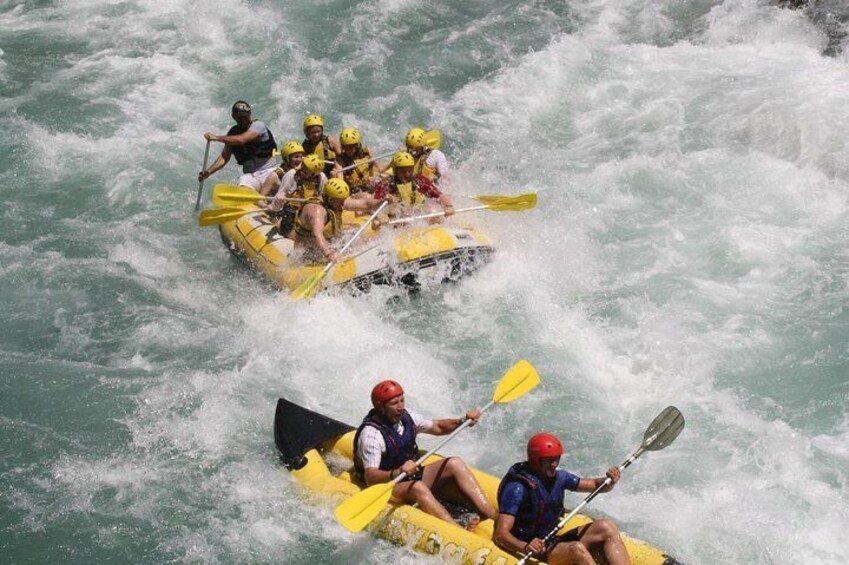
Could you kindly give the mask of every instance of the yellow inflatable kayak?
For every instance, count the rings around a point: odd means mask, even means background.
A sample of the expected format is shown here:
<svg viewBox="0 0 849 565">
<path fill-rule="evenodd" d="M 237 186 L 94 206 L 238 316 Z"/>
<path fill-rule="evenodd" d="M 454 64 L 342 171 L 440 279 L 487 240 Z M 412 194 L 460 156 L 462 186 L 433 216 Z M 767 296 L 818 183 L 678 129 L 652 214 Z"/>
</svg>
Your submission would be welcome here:
<svg viewBox="0 0 849 565">
<path fill-rule="evenodd" d="M 415 286 L 423 279 L 455 280 L 477 269 L 491 257 L 493 249 L 490 239 L 472 227 L 441 224 L 424 227 L 399 230 L 384 228 L 378 235 L 370 228 L 352 252 L 337 264 L 325 279 L 325 286 L 353 287 L 366 291 L 371 285 L 399 283 Z M 292 259 L 294 242 L 282 236 L 268 217 L 261 213 L 246 215 L 220 226 L 221 237 L 228 248 L 263 274 L 279 288 L 291 290 L 296 288 L 309 277 L 318 274 L 326 264 L 303 265 Z M 345 211 L 342 225 L 353 230 L 342 235 L 342 239 L 350 237 L 366 218 Z M 251 204 L 244 209 L 260 209 Z"/>
<path fill-rule="evenodd" d="M 282 460 L 292 475 L 318 503 L 335 504 L 361 491 L 361 487 L 351 475 L 355 428 L 304 408 L 282 398 L 277 403 L 274 427 L 276 445 Z M 518 557 L 499 548 L 492 542 L 493 520 L 483 520 L 472 532 L 434 517 L 412 506 L 398 503 L 390 503 L 367 527 L 373 534 L 397 544 L 427 554 L 438 556 L 448 563 L 460 565 L 516 565 Z M 644 542 L 623 535 L 633 565 L 677 565 L 678 561 Z M 500 479 L 473 468 L 473 472 L 491 501 L 497 500 L 496 492 Z M 578 515 L 565 525 L 563 532 L 592 520 L 587 516 Z M 439 459 L 438 455 L 427 461 Z"/>
</svg>

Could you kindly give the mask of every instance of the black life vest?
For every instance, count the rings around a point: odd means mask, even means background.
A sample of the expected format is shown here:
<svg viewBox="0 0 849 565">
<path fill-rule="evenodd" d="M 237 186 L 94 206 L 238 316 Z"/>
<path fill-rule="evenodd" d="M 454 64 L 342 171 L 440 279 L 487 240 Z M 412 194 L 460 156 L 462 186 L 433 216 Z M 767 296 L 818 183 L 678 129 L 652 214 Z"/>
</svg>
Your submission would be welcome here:
<svg viewBox="0 0 849 565">
<path fill-rule="evenodd" d="M 271 130 L 266 127 L 268 134 L 268 139 L 264 141 L 257 139 L 249 143 L 241 145 L 228 145 L 232 154 L 239 165 L 245 165 L 248 161 L 257 160 L 257 161 L 271 158 L 273 152 L 276 147 L 276 143 Z M 242 126 L 238 124 L 230 128 L 227 135 L 239 135 L 249 130 L 250 124 Z"/>
<path fill-rule="evenodd" d="M 403 435 L 399 435 L 392 424 L 388 422 L 377 413 L 376 409 L 371 409 L 363 420 L 355 435 L 354 442 L 354 449 L 355 455 L 354 459 L 355 469 L 361 480 L 364 473 L 363 463 L 356 454 L 360 436 L 363 429 L 367 426 L 373 427 L 379 431 L 383 438 L 386 448 L 380 459 L 379 469 L 386 471 L 399 467 L 408 460 L 416 460 L 418 456 L 418 447 L 415 440 L 416 436 L 416 429 L 412 418 L 406 410 L 402 413 L 401 420 L 404 427 Z"/>
</svg>

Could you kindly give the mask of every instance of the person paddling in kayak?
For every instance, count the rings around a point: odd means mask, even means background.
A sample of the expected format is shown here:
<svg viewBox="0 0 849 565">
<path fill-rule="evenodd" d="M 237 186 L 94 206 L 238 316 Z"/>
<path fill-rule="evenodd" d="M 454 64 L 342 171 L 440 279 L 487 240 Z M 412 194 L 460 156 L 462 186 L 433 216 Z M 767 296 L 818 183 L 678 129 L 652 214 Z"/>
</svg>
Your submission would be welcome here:
<svg viewBox="0 0 849 565">
<path fill-rule="evenodd" d="M 394 499 L 419 506 L 423 511 L 451 523 L 456 523 L 451 515 L 435 496 L 449 486 L 453 486 L 472 504 L 479 516 L 469 524 L 469 530 L 478 524 L 480 517 L 495 518 L 497 511 L 487 499 L 471 471 L 459 457 L 451 457 L 419 467 L 414 464 L 419 455 L 415 437 L 420 433 L 442 436 L 454 432 L 466 419 L 471 420 L 470 426 L 475 425 L 480 417 L 480 410 L 469 410 L 463 418 L 454 418 L 430 420 L 406 409 L 404 391 L 400 384 L 392 380 L 384 380 L 376 385 L 371 392 L 372 409 L 363 420 L 355 435 L 355 472 L 367 486 L 390 482 L 404 472 L 408 476 L 393 486 L 392 495 Z"/>
<path fill-rule="evenodd" d="M 294 227 L 288 237 L 294 240 L 296 247 L 306 247 L 308 260 L 312 259 L 310 251 L 317 250 L 329 261 L 339 261 L 338 255 L 327 241 L 342 232 L 342 210 L 365 212 L 378 208 L 383 200 L 377 200 L 368 195 L 360 198 L 352 198 L 347 184 L 343 179 L 332 178 L 323 186 L 323 190 L 317 195 L 307 197 L 311 200 L 303 205 L 294 220 Z M 303 164 L 315 156 L 308 155 Z M 277 201 L 272 202 L 272 210 Z"/>
<path fill-rule="evenodd" d="M 523 554 L 531 551 L 537 559 L 546 561 L 550 565 L 594 565 L 594 555 L 603 556 L 608 565 L 628 565 L 630 559 L 616 524 L 608 519 L 598 520 L 553 537 L 546 544 L 542 541 L 558 523 L 563 509 L 565 491 L 591 492 L 602 485 L 608 476 L 613 482 L 603 492 L 608 492 L 620 478 L 620 469 L 615 466 L 608 469 L 606 477 L 587 479 L 557 468 L 564 450 L 558 438 L 549 433 L 539 433 L 530 438 L 527 447 L 527 461 L 514 464 L 501 481 L 498 491 L 499 513 L 496 522 L 493 539 L 498 546 L 505 550 Z"/>
<path fill-rule="evenodd" d="M 237 122 L 224 136 L 208 132 L 203 135 L 208 141 L 224 143 L 224 148 L 210 167 L 198 173 L 198 180 L 203 181 L 226 165 L 232 156 L 236 157 L 237 163 L 242 166 L 243 173 L 237 184 L 259 190 L 267 176 L 272 173 L 276 165 L 272 154 L 276 146 L 273 135 L 264 122 L 252 119 L 252 109 L 248 103 L 240 100 L 232 105 L 231 116 Z"/>
<path fill-rule="evenodd" d="M 441 207 L 447 217 L 455 213 L 452 201 L 448 195 L 443 193 L 429 180 L 421 175 L 414 175 L 415 158 L 407 152 L 398 152 L 393 157 L 391 163 L 393 171 L 392 176 L 387 179 L 381 179 L 375 183 L 373 193 L 375 198 L 381 199 L 388 194 L 394 195 L 399 201 L 397 205 L 389 207 L 386 216 L 375 221 L 375 228 L 387 221 L 387 217 L 396 217 L 410 214 L 417 207 L 421 213 L 439 212 Z M 438 223 L 442 218 L 432 218 L 431 223 Z"/>
</svg>

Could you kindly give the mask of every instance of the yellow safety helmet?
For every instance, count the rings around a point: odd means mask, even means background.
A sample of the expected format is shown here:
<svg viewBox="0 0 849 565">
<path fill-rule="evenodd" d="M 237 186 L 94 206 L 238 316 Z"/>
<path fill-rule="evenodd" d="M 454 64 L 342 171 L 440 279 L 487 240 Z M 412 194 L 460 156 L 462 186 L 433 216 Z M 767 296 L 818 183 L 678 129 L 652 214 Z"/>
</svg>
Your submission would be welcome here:
<svg viewBox="0 0 849 565">
<path fill-rule="evenodd" d="M 319 126 L 324 128 L 324 121 L 320 115 L 314 114 L 310 114 L 304 119 L 303 126 L 305 133 L 307 129 L 313 126 Z"/>
<path fill-rule="evenodd" d="M 350 189 L 348 183 L 342 179 L 338 178 L 332 178 L 324 185 L 324 193 L 327 197 L 337 199 L 347 199 L 350 195 Z"/>
<path fill-rule="evenodd" d="M 357 145 L 361 143 L 362 137 L 359 131 L 354 128 L 346 128 L 341 131 L 339 139 L 341 145 Z"/>
<path fill-rule="evenodd" d="M 405 151 L 402 151 L 395 154 L 392 159 L 392 165 L 393 169 L 396 169 L 404 167 L 415 167 L 415 160 L 413 156 L 409 153 Z"/>
<path fill-rule="evenodd" d="M 317 154 L 311 153 L 305 157 L 302 163 L 302 167 L 304 167 L 315 174 L 323 172 L 325 165 L 322 159 L 321 160 Z"/>
<path fill-rule="evenodd" d="M 406 145 L 411 148 L 420 148 L 424 147 L 425 143 L 425 139 L 426 133 L 423 129 L 419 128 L 411 128 L 406 135 L 405 140 Z"/>
<path fill-rule="evenodd" d="M 296 153 L 304 153 L 305 151 L 301 144 L 294 140 L 290 140 L 281 147 L 280 153 L 283 159 L 287 159 L 288 160 L 290 156 Z"/>
</svg>

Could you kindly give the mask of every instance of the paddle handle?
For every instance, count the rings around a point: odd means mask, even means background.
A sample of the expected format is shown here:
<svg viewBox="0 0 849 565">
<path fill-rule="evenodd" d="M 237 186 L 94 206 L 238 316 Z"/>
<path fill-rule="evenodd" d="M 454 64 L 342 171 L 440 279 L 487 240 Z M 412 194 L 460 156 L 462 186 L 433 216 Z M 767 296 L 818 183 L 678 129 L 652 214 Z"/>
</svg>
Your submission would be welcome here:
<svg viewBox="0 0 849 565">
<path fill-rule="evenodd" d="M 309 199 L 303 198 L 278 197 L 277 197 L 278 196 L 263 196 L 257 200 L 265 200 L 267 201 L 276 200 L 305 203 L 310 201 Z"/>
<path fill-rule="evenodd" d="M 407 223 L 422 219 L 426 219 L 431 218 L 445 216 L 445 211 L 436 212 L 412 217 L 393 219 L 386 224 L 391 225 L 402 223 Z M 480 210 L 489 208 L 489 205 L 483 205 L 458 209 L 454 211 L 455 215 L 457 213 Z"/>
<path fill-rule="evenodd" d="M 338 255 L 342 255 L 371 223 L 372 223 L 379 213 L 388 205 L 388 201 L 384 200 L 380 206 L 345 244 L 337 253 Z M 324 268 L 321 275 L 323 277 L 331 269 L 336 265 L 337 261 L 330 261 Z"/>
<path fill-rule="evenodd" d="M 380 213 L 389 203 L 387 200 L 384 200 L 378 208 L 368 219 L 357 231 L 342 248 L 337 254 L 342 255 L 360 235 L 374 220 Z"/>
<path fill-rule="evenodd" d="M 600 485 L 566 516 L 558 522 L 556 526 L 543 538 L 543 543 L 547 542 L 585 506 L 591 501 L 608 486 L 612 483 L 612 479 L 608 476 L 604 482 Z M 644 452 L 645 448 L 642 446 L 619 466 L 620 471 L 624 470 L 629 466 Z M 529 551 L 519 560 L 517 565 L 524 565 L 533 552 Z"/>
<path fill-rule="evenodd" d="M 461 431 L 470 425 L 471 425 L 471 420 L 465 419 L 463 423 L 459 426 L 450 434 L 441 441 L 434 447 L 414 462 L 418 466 L 442 447 L 450 441 Z M 479 410 L 481 415 L 493 405 L 497 402 L 494 399 Z M 402 472 L 399 476 L 394 479 L 392 483 L 399 483 L 407 474 Z"/>
<path fill-rule="evenodd" d="M 342 172 L 354 169 L 365 164 L 372 163 L 378 159 L 386 157 L 392 155 L 396 153 L 396 151 L 391 151 L 393 152 L 386 153 L 369 159 L 369 160 L 357 163 L 341 168 L 339 172 Z"/>
<path fill-rule="evenodd" d="M 205 178 L 199 181 L 199 186 L 197 195 L 195 208 L 195 212 L 198 212 L 200 207 L 200 202 L 203 189 L 204 182 Z M 203 160 L 202 171 L 206 170 L 208 162 L 209 152 L 211 141 L 207 139 Z"/>
</svg>

